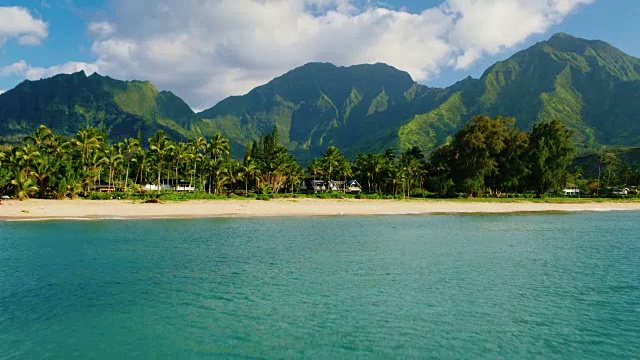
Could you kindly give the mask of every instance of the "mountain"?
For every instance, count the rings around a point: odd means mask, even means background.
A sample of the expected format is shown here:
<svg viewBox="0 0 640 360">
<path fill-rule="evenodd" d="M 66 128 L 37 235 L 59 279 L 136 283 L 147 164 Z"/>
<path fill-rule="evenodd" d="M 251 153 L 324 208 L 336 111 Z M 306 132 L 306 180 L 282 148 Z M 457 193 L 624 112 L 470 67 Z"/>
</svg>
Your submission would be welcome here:
<svg viewBox="0 0 640 360">
<path fill-rule="evenodd" d="M 125 82 L 94 74 L 88 77 L 83 71 L 69 75 L 58 75 L 48 79 L 33 81 L 25 81 L 0 96 L 0 140 L 9 141 L 18 139 L 30 133 L 40 125 L 44 124 L 58 132 L 72 135 L 85 126 L 104 127 L 114 140 L 126 137 L 136 137 L 139 130 L 144 140 L 158 130 L 163 130 L 176 139 L 184 138 L 186 134 L 185 128 L 198 118 L 187 104 L 173 93 L 165 91 L 159 92 L 151 83 L 137 81 Z"/>
<path fill-rule="evenodd" d="M 640 144 L 640 61 L 602 41 L 581 39 L 560 33 L 492 66 L 478 79 L 466 78 L 447 88 L 433 88 L 418 84 L 405 72 L 384 64 L 371 64 L 340 67 L 325 63 L 310 63 L 295 69 L 244 95 L 227 98 L 208 110 L 195 114 L 185 102 L 170 92 L 159 92 L 151 83 L 138 81 L 124 82 L 95 74 L 88 77 L 82 72 L 38 81 L 26 81 L 0 96 L 0 141 L 15 140 L 44 124 L 58 131 L 70 134 L 87 125 L 104 126 L 114 139 L 137 135 L 139 129 L 144 140 L 161 128 L 176 140 L 202 135 L 208 138 L 218 131 L 231 140 L 232 148 L 238 155 L 245 145 L 278 126 L 281 142 L 301 160 L 321 154 L 327 146 L 336 145 L 351 157 L 360 152 L 380 152 L 389 148 L 404 150 L 417 145 L 427 152 L 444 143 L 473 116 L 481 114 L 516 117 L 519 128 L 527 131 L 537 122 L 559 118 L 576 130 L 576 138 L 585 152 L 605 145 L 612 147 L 632 147 Z"/>
<path fill-rule="evenodd" d="M 514 116 L 522 129 L 529 129 L 537 122 L 559 117 L 575 130 L 583 149 L 590 149 L 602 145 L 626 146 L 640 144 L 640 102 L 634 101 L 640 94 L 640 59 L 632 57 L 604 42 L 580 39 L 561 33 L 490 67 L 479 79 L 467 78 L 445 89 L 431 88 L 415 83 L 408 74 L 383 64 L 343 67 L 314 63 L 300 67 L 242 96 L 229 98 L 197 115 L 202 119 L 194 124 L 203 133 L 219 131 L 241 145 L 278 125 L 283 142 L 300 156 L 309 153 L 316 155 L 329 145 L 341 147 L 349 154 L 372 151 L 382 151 L 388 147 L 401 150 L 416 146 L 428 151 L 445 142 L 475 114 Z"/>
<path fill-rule="evenodd" d="M 202 119 L 194 124 L 194 128 L 203 133 L 218 131 L 237 143 L 244 144 L 257 138 L 277 125 L 283 144 L 301 156 L 305 153 L 320 154 L 327 146 L 334 145 L 349 151 L 359 146 L 363 149 L 372 150 L 376 147 L 383 150 L 387 145 L 378 141 L 382 138 L 393 134 L 389 130 L 400 127 L 407 118 L 418 111 L 431 109 L 438 105 L 443 90 L 420 85 L 413 81 L 409 74 L 384 64 L 362 65 L 339 67 L 326 63 L 310 63 L 286 73 L 263 86 L 257 87 L 246 95 L 227 98 L 212 108 L 197 114 Z"/>
<path fill-rule="evenodd" d="M 403 125 L 398 133 L 399 144 L 403 147 L 414 145 L 429 147 L 445 135 L 453 132 L 474 114 L 502 115 L 515 117 L 520 128 L 529 130 L 535 122 L 559 118 L 576 130 L 583 148 L 591 148 L 600 145 L 636 145 L 640 143 L 640 104 L 635 100 L 640 93 L 640 59 L 632 57 L 604 42 L 579 39 L 566 34 L 557 34 L 547 41 L 538 44 L 490 67 L 480 79 L 470 81 L 459 90 L 448 89 L 449 97 L 444 103 L 424 114 L 418 114 Z M 412 138 L 403 135 L 411 134 Z"/>
</svg>

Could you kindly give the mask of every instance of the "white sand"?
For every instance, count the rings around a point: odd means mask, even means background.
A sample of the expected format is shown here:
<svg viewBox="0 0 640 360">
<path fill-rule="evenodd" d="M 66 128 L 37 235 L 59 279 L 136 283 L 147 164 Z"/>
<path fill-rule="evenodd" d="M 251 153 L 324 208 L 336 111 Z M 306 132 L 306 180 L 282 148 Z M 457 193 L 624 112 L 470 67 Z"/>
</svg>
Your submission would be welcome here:
<svg viewBox="0 0 640 360">
<path fill-rule="evenodd" d="M 124 200 L 95 201 L 89 200 L 34 200 L 20 201 L 14 200 L 4 201 L 0 208 L 0 219 L 5 220 L 87 219 L 97 219 L 175 218 L 246 217 L 285 216 L 326 216 L 349 215 L 379 215 L 464 213 L 554 212 L 607 211 L 640 210 L 640 202 L 596 202 L 574 203 L 507 202 L 453 201 L 425 200 L 398 201 L 394 200 L 335 200 L 313 199 L 281 199 L 271 201 L 239 200 L 168 202 L 159 204 L 148 204 Z"/>
</svg>

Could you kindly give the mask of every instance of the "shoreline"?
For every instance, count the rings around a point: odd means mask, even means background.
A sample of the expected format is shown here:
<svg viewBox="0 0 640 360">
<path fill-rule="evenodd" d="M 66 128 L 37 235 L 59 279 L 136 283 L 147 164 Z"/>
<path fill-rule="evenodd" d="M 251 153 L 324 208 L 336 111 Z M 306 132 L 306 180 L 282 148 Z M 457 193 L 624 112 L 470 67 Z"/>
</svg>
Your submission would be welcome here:
<svg viewBox="0 0 640 360">
<path fill-rule="evenodd" d="M 195 200 L 174 202 L 170 201 L 158 204 L 148 204 L 126 200 L 28 200 L 20 202 L 16 200 L 4 201 L 0 207 L 0 221 L 46 221 L 55 220 L 76 221 L 99 220 L 147 220 L 221 218 L 343 216 L 459 215 L 470 214 L 565 213 L 615 211 L 640 211 L 640 201 L 568 202 L 558 202 L 512 201 L 507 202 L 471 200 L 400 200 L 310 199 L 279 199 L 268 201 L 252 200 Z"/>
</svg>

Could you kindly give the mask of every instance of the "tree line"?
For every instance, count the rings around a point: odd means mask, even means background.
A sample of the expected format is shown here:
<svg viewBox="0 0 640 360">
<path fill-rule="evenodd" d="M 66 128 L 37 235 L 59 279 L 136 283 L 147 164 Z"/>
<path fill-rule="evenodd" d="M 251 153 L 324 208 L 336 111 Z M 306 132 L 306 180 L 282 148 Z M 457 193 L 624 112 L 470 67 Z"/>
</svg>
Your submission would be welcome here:
<svg viewBox="0 0 640 360">
<path fill-rule="evenodd" d="M 446 144 L 427 155 L 417 147 L 396 154 L 390 149 L 383 153 L 360 154 L 352 162 L 337 147 L 329 146 L 321 157 L 314 159 L 303 168 L 278 140 L 278 128 L 247 145 L 245 152 L 238 161 L 231 156 L 229 140 L 218 133 L 209 139 L 197 137 L 187 142 L 174 142 L 161 130 L 147 140 L 148 147 L 144 147 L 140 136 L 109 144 L 106 132 L 90 127 L 80 130 L 75 136 L 66 137 L 42 126 L 20 143 L 0 149 L 0 191 L 21 198 L 33 197 L 58 199 L 88 196 L 100 186 L 124 193 L 140 193 L 145 184 L 156 184 L 154 191 L 161 191 L 163 184 L 182 185 L 193 192 L 223 195 L 234 193 L 242 195 L 296 192 L 303 178 L 321 179 L 326 181 L 357 179 L 367 193 L 403 196 L 430 194 L 443 197 L 460 196 L 494 196 L 531 191 L 540 196 L 561 191 L 572 175 L 570 167 L 576 153 L 572 132 L 560 120 L 536 124 L 530 133 L 517 130 L 514 118 L 476 116 Z"/>
</svg>

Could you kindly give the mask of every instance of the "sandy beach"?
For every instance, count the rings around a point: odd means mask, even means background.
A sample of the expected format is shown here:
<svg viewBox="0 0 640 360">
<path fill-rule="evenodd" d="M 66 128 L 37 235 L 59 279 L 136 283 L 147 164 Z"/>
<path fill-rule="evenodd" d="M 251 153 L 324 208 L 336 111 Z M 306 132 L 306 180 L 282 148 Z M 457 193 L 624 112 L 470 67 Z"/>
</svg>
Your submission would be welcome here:
<svg viewBox="0 0 640 360">
<path fill-rule="evenodd" d="M 381 215 L 399 215 L 485 213 L 548 212 L 617 211 L 640 211 L 640 202 L 586 202 L 582 203 L 522 202 L 443 201 L 425 200 L 400 201 L 392 200 L 355 200 L 279 199 L 270 201 L 240 200 L 167 202 L 158 204 L 148 204 L 126 200 L 65 200 L 61 201 L 51 200 L 4 201 L 0 208 L 0 220 L 42 220 L 65 219 L 135 219 L 158 218 L 200 218 L 233 217 L 299 216 Z"/>
</svg>

